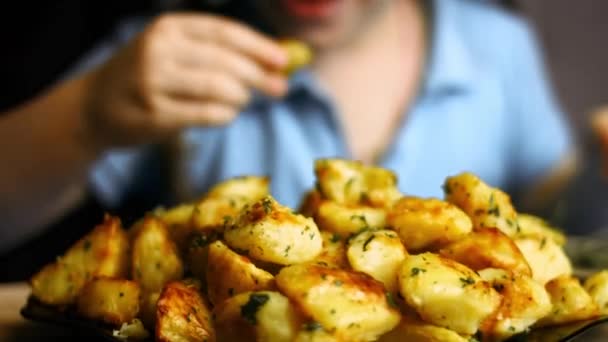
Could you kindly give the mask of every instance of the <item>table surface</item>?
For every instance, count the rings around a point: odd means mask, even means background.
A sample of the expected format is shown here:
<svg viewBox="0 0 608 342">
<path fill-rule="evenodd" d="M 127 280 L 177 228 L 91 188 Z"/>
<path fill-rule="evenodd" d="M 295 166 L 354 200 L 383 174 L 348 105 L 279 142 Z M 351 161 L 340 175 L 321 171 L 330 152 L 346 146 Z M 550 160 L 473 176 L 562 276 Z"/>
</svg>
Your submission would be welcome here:
<svg viewBox="0 0 608 342">
<path fill-rule="evenodd" d="M 0 341 L 7 342 L 20 341 L 18 342 L 37 341 L 72 341 L 77 335 L 79 340 L 87 340 L 87 342 L 97 341 L 99 337 L 85 335 L 81 332 L 77 332 L 61 327 L 54 326 L 42 323 L 32 322 L 25 319 L 20 315 L 20 310 L 26 302 L 28 296 L 30 291 L 29 286 L 25 283 L 14 283 L 0 284 Z M 608 324 L 604 324 L 592 329 L 575 340 L 578 341 L 593 342 L 608 341 Z"/>
</svg>

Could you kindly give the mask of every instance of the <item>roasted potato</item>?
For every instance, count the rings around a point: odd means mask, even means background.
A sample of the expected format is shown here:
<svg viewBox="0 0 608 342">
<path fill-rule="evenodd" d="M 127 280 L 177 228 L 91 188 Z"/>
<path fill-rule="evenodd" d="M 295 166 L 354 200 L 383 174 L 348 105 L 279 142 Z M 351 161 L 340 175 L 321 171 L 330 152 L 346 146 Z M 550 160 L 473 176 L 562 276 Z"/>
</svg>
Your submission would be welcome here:
<svg viewBox="0 0 608 342">
<path fill-rule="evenodd" d="M 408 315 L 403 315 L 401 322 L 395 329 L 380 337 L 379 342 L 462 342 L 470 342 L 471 340 L 468 336 L 464 337 L 453 331 L 448 329 L 427 323 L 416 317 Z"/>
<path fill-rule="evenodd" d="M 599 309 L 603 315 L 608 315 L 608 270 L 603 270 L 592 275 L 584 281 L 584 288 L 589 294 L 593 300 L 597 305 Z"/>
<path fill-rule="evenodd" d="M 228 299 L 214 309 L 214 313 L 218 340 L 223 342 L 240 341 L 275 342 L 290 342 L 294 340 L 300 326 L 302 319 L 288 299 L 280 293 L 271 291 L 259 291 L 242 293 Z"/>
<path fill-rule="evenodd" d="M 493 227 L 497 228 L 507 235 L 511 237 L 515 236 L 520 230 L 518 225 L 517 214 L 508 195 L 499 189 L 491 187 L 485 183 L 476 176 L 470 173 L 461 173 L 461 174 L 447 178 L 443 187 L 446 200 L 462 209 L 471 219 L 474 227 L 478 228 L 489 227 Z"/>
<path fill-rule="evenodd" d="M 346 253 L 346 238 L 343 238 L 338 234 L 325 231 L 321 231 L 323 242 L 322 252 L 314 259 L 314 262 L 321 265 L 340 268 L 349 268 L 350 266 Z"/>
<path fill-rule="evenodd" d="M 539 217 L 528 214 L 519 213 L 517 217 L 520 230 L 519 234 L 516 236 L 524 238 L 529 237 L 541 240 L 544 238 L 549 238 L 559 246 L 564 246 L 566 242 L 566 236 L 556 228 L 549 225 L 546 221 Z"/>
<path fill-rule="evenodd" d="M 319 206 L 315 219 L 318 224 L 320 229 L 329 231 L 345 237 L 349 237 L 367 229 L 382 229 L 386 227 L 386 211 L 382 209 L 365 206 L 347 206 L 329 201 L 322 201 Z"/>
<path fill-rule="evenodd" d="M 235 218 L 236 218 L 245 205 L 250 203 L 246 198 L 242 197 L 211 197 L 209 198 L 205 198 L 196 204 L 191 219 L 191 224 L 192 230 L 200 231 L 215 230 L 220 232 Z"/>
<path fill-rule="evenodd" d="M 452 259 L 467 266 L 475 271 L 477 271 L 487 268 L 498 268 L 512 271 L 516 273 L 531 276 L 532 272 L 530 267 L 520 250 L 511 239 L 499 230 L 495 228 L 480 228 L 460 240 L 452 243 L 440 250 L 439 254 L 447 258 Z"/>
<path fill-rule="evenodd" d="M 247 176 L 243 176 L 241 177 L 236 177 L 228 179 L 213 186 L 205 196 L 207 198 L 241 198 L 248 202 L 254 202 L 259 200 L 269 194 L 269 177 Z"/>
<path fill-rule="evenodd" d="M 191 218 L 196 205 L 190 203 L 186 204 L 181 204 L 168 209 L 157 209 L 152 213 L 164 222 L 172 239 L 176 244 L 180 250 L 184 250 L 186 247 L 188 242 L 188 238 L 192 231 Z"/>
<path fill-rule="evenodd" d="M 596 304 L 590 296 L 581 285 L 577 278 L 566 276 L 561 276 L 548 282 L 545 287 L 550 296 L 552 304 L 552 309 L 549 314 L 540 320 L 536 326 L 549 326 L 596 318 L 600 312 Z"/>
<path fill-rule="evenodd" d="M 390 211 L 387 218 L 387 222 L 390 227 L 397 231 L 408 251 L 417 252 L 436 248 L 451 242 L 456 241 L 471 232 L 472 228 L 472 223 L 468 216 L 461 210 L 457 207 L 447 202 L 432 198 L 427 199 L 412 197 L 404 197 L 397 201 Z"/>
<path fill-rule="evenodd" d="M 399 272 L 400 292 L 407 304 L 417 312 L 423 320 L 434 325 L 450 329 L 462 334 L 472 335 L 478 330 L 482 322 L 490 316 L 500 305 L 501 297 L 488 283 L 484 281 L 473 271 L 467 267 L 452 260 L 430 253 L 425 253 L 407 257 L 403 263 Z"/>
<path fill-rule="evenodd" d="M 347 251 L 347 256 L 350 264 L 353 269 L 367 274 L 371 276 L 375 279 L 383 283 L 386 289 L 391 292 L 398 292 L 398 270 L 406 257 L 407 253 L 397 234 L 391 230 L 367 230 L 350 239 Z"/>
<path fill-rule="evenodd" d="M 534 238 L 518 238 L 514 240 L 515 243 L 524 256 L 531 268 L 533 278 L 541 284 L 545 284 L 551 280 L 563 275 L 568 276 L 572 274 L 572 266 L 562 247 L 558 246 L 552 239 L 544 237 L 540 239 Z"/>
<path fill-rule="evenodd" d="M 274 285 L 274 279 L 273 275 L 257 267 L 246 257 L 240 255 L 232 251 L 222 241 L 217 241 L 209 245 L 207 273 L 207 291 L 210 302 L 214 305 L 218 305 L 228 298 L 240 293 L 246 292 L 272 289 Z"/>
<path fill-rule="evenodd" d="M 98 320 L 114 325 L 131 322 L 139 313 L 140 288 L 137 283 L 130 280 L 103 277 L 93 279 L 87 282 L 82 289 L 76 301 L 76 307 L 79 314 L 87 318 Z"/>
<path fill-rule="evenodd" d="M 383 334 L 391 330 L 399 323 L 400 317 L 399 310 L 390 303 L 385 290 L 381 283 L 363 273 L 325 267 L 313 264 L 300 264 L 284 267 L 275 278 L 278 289 L 299 307 L 306 316 L 319 323 L 325 330 L 330 332 L 340 341 L 373 341 Z"/>
<path fill-rule="evenodd" d="M 317 189 L 325 199 L 344 205 L 366 205 L 379 208 L 389 208 L 401 195 L 397 188 L 397 177 L 393 172 L 382 168 L 370 166 L 366 166 L 359 162 L 336 159 L 318 159 L 315 163 L 315 172 L 317 179 Z"/>
<path fill-rule="evenodd" d="M 311 261 L 321 253 L 322 247 L 322 239 L 318 228 L 313 220 L 293 212 L 288 208 L 277 203 L 272 197 L 268 196 L 257 202 L 244 210 L 234 224 L 227 228 L 223 235 L 227 244 L 232 248 L 238 251 L 242 251 L 251 257 L 259 260 L 282 265 Z"/>
<path fill-rule="evenodd" d="M 540 319 L 545 316 L 551 311 L 552 305 L 549 295 L 543 286 L 527 275 L 519 274 L 502 269 L 489 269 L 479 271 L 481 278 L 490 283 L 494 289 L 502 295 L 502 301 L 498 310 L 494 313 L 490 319 L 486 320 L 482 326 L 483 337 L 487 340 L 504 340 L 511 336 L 525 331 Z"/>
<path fill-rule="evenodd" d="M 291 74 L 301 68 L 311 63 L 313 54 L 311 48 L 306 44 L 298 40 L 292 39 L 284 39 L 279 41 L 280 46 L 287 52 L 288 57 L 288 61 L 287 65 L 283 68 L 282 73 L 286 75 Z"/>
<path fill-rule="evenodd" d="M 73 303 L 85 283 L 89 280 L 99 276 L 118 277 L 126 277 L 128 270 L 129 242 L 127 235 L 121 226 L 120 220 L 116 217 L 106 216 L 103 223 L 95 227 L 92 231 L 77 242 L 62 256 L 57 258 L 55 262 L 47 265 L 30 279 L 32 294 L 43 303 L 51 305 L 65 305 Z"/>
<path fill-rule="evenodd" d="M 221 237 L 221 233 L 214 230 L 198 230 L 193 232 L 189 239 L 189 244 L 187 249 L 185 252 L 185 261 L 189 271 L 206 285 L 206 276 L 207 270 L 209 245 Z"/>
<path fill-rule="evenodd" d="M 156 315 L 156 329 L 155 331 L 156 341 L 163 342 L 171 342 L 175 341 L 184 342 L 190 341 L 194 342 L 203 341 L 214 342 L 216 338 L 215 330 L 213 326 L 211 313 L 208 307 L 196 286 L 177 281 L 172 281 L 165 285 L 158 300 Z"/>
<path fill-rule="evenodd" d="M 183 265 L 176 246 L 171 239 L 164 223 L 156 217 L 148 216 L 142 222 L 134 238 L 132 253 L 132 278 L 139 283 L 144 293 L 151 293 L 160 291 L 165 283 L 174 280 L 182 279 L 183 273 Z"/>
</svg>

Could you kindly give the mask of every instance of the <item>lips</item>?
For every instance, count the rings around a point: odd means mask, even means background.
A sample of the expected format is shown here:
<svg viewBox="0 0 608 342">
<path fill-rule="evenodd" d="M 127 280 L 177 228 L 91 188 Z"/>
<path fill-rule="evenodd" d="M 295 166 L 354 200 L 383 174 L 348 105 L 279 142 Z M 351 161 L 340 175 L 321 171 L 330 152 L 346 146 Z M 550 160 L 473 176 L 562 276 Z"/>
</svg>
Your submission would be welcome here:
<svg viewBox="0 0 608 342">
<path fill-rule="evenodd" d="M 342 0 L 282 0 L 283 7 L 290 16 L 303 19 L 322 19 L 330 17 L 336 13 Z"/>
</svg>

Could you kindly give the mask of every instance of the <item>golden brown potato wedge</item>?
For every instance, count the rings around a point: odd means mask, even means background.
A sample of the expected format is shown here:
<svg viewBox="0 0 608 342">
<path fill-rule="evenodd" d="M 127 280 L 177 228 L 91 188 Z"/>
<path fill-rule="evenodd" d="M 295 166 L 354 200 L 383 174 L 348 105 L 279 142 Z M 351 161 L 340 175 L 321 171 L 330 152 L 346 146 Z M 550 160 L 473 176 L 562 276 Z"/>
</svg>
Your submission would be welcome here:
<svg viewBox="0 0 608 342">
<path fill-rule="evenodd" d="M 597 305 L 603 315 L 608 315 L 608 270 L 603 270 L 592 275 L 584 281 L 584 289 L 586 290 Z"/>
<path fill-rule="evenodd" d="M 549 225 L 546 221 L 539 217 L 528 214 L 518 213 L 518 220 L 520 231 L 517 236 L 522 238 L 529 237 L 541 240 L 544 238 L 549 238 L 559 246 L 564 246 L 566 242 L 566 238 L 564 234 L 556 228 Z"/>
<path fill-rule="evenodd" d="M 384 284 L 385 288 L 390 292 L 398 292 L 398 271 L 407 255 L 407 253 L 397 234 L 391 230 L 368 230 L 358 234 L 349 240 L 347 255 L 350 264 L 353 269 L 367 274 Z"/>
<path fill-rule="evenodd" d="M 390 303 L 383 285 L 369 276 L 363 273 L 325 267 L 313 264 L 299 264 L 285 267 L 281 270 L 275 279 L 278 288 L 302 310 L 304 314 L 320 324 L 325 330 L 331 332 L 338 340 L 349 341 L 373 341 L 383 334 L 391 330 L 399 323 L 400 317 L 399 310 Z"/>
<path fill-rule="evenodd" d="M 430 253 L 408 256 L 403 263 L 399 273 L 400 292 L 409 306 L 413 308 L 424 321 L 442 327 L 448 328 L 462 334 L 472 335 L 477 332 L 482 322 L 490 316 L 500 305 L 501 297 L 488 283 L 484 281 L 473 271 L 467 267 L 452 260 Z"/>
<path fill-rule="evenodd" d="M 138 284 L 130 280 L 103 277 L 93 279 L 86 283 L 78 296 L 76 303 L 76 307 L 79 314 L 90 319 L 98 320 L 115 325 L 131 322 L 139 313 L 140 288 Z"/>
<path fill-rule="evenodd" d="M 285 50 L 288 56 L 288 60 L 287 65 L 283 67 L 282 72 L 285 75 L 289 75 L 311 63 L 313 57 L 313 53 L 311 48 L 305 43 L 298 40 L 292 39 L 283 39 L 279 41 L 280 46 Z"/>
<path fill-rule="evenodd" d="M 511 239 L 499 230 L 495 228 L 480 228 L 460 240 L 452 243 L 440 250 L 439 254 L 447 258 L 452 259 L 463 264 L 476 271 L 488 268 L 500 268 L 529 276 L 533 275 L 531 269 L 523 255 L 519 249 Z"/>
<path fill-rule="evenodd" d="M 448 329 L 427 323 L 416 317 L 408 315 L 403 315 L 401 322 L 395 329 L 380 337 L 379 342 L 464 342 L 468 342 L 472 341 L 468 336 L 464 337 L 453 331 Z"/>
<path fill-rule="evenodd" d="M 205 197 L 208 198 L 241 198 L 249 202 L 254 202 L 259 200 L 269 194 L 269 183 L 270 181 L 268 177 L 248 176 L 244 176 L 240 177 L 231 178 L 219 183 L 212 187 Z"/>
<path fill-rule="evenodd" d="M 268 290 L 274 288 L 274 278 L 272 274 L 255 266 L 247 257 L 238 254 L 231 250 L 222 241 L 217 241 L 209 245 L 207 274 L 206 277 L 208 298 L 213 305 L 218 305 L 228 298 L 240 293 L 255 291 Z"/>
<path fill-rule="evenodd" d="M 595 318 L 600 314 L 599 309 L 594 301 L 581 285 L 579 280 L 573 277 L 565 276 L 561 276 L 548 282 L 545 287 L 550 296 L 552 304 L 552 309 L 549 314 L 540 320 L 536 326 L 551 326 Z"/>
<path fill-rule="evenodd" d="M 100 276 L 117 277 L 126 277 L 128 270 L 129 242 L 127 235 L 121 226 L 120 219 L 106 215 L 103 223 L 95 227 L 92 231 L 77 242 L 62 256 L 57 258 L 55 262 L 47 265 L 30 279 L 32 294 L 43 303 L 51 305 L 65 305 L 73 303 L 76 297 L 86 282 L 94 277 Z"/>
<path fill-rule="evenodd" d="M 572 274 L 572 267 L 570 261 L 562 248 L 551 239 L 545 237 L 540 239 L 531 237 L 525 238 L 516 238 L 514 242 L 522 253 L 531 268 L 533 278 L 541 284 L 545 284 L 551 280 L 561 276 L 568 276 Z"/>
<path fill-rule="evenodd" d="M 170 281 L 181 279 L 183 275 L 183 265 L 176 246 L 171 239 L 164 223 L 156 217 L 148 216 L 142 222 L 133 240 L 132 257 L 132 278 L 139 283 L 144 293 L 151 293 L 158 292 L 162 289 L 164 284 Z"/>
<path fill-rule="evenodd" d="M 514 335 L 525 331 L 540 319 L 550 313 L 552 307 L 549 295 L 543 286 L 534 280 L 529 276 L 512 272 L 502 269 L 486 269 L 479 272 L 482 278 L 490 283 L 494 289 L 502 295 L 502 301 L 498 310 L 493 314 L 491 318 L 486 320 L 482 326 L 481 330 L 485 339 L 502 341 Z"/>
<path fill-rule="evenodd" d="M 278 292 L 268 291 L 242 293 L 228 299 L 214 309 L 215 321 L 217 332 L 218 341 L 227 342 L 251 341 L 264 342 L 292 342 L 295 337 L 301 323 L 301 317 L 287 298 Z"/>
<path fill-rule="evenodd" d="M 154 211 L 154 215 L 164 222 L 172 239 L 178 247 L 182 251 L 186 248 L 189 236 L 192 230 L 191 218 L 196 205 L 189 203 L 187 204 L 181 204 L 168 209 L 159 209 Z"/>
<path fill-rule="evenodd" d="M 205 198 L 196 204 L 191 220 L 192 229 L 198 231 L 206 231 L 210 229 L 222 232 L 224 227 L 236 218 L 245 205 L 252 203 L 243 197 L 234 198 L 228 197 L 208 197 L 210 198 Z"/>
<path fill-rule="evenodd" d="M 517 214 L 511 202 L 509 195 L 499 189 L 491 187 L 485 183 L 472 173 L 461 173 L 461 174 L 447 178 L 443 186 L 446 200 L 462 209 L 471 219 L 474 227 L 478 228 L 489 227 L 493 227 L 497 228 L 507 235 L 512 237 L 519 233 L 520 230 L 517 219 Z"/>
<path fill-rule="evenodd" d="M 316 213 L 315 220 L 318 224 L 320 229 L 335 233 L 345 237 L 349 237 L 367 229 L 382 229 L 386 227 L 386 210 L 381 208 L 375 208 L 367 206 L 347 206 L 331 201 L 323 200 L 319 205 L 318 212 Z"/>
<path fill-rule="evenodd" d="M 269 195 L 243 211 L 235 223 L 226 229 L 224 236 L 226 243 L 232 248 L 258 260 L 284 265 L 311 261 L 320 254 L 322 247 L 322 238 L 315 222 L 311 219 L 295 213 L 278 203 Z"/>
<path fill-rule="evenodd" d="M 390 227 L 397 231 L 408 251 L 417 252 L 431 249 L 435 249 L 451 242 L 456 241 L 471 232 L 472 228 L 472 224 L 469 218 L 464 212 L 454 205 L 447 202 L 432 198 L 426 199 L 414 197 L 404 197 L 397 201 L 388 214 L 387 222 Z"/>
<path fill-rule="evenodd" d="M 315 263 L 326 266 L 341 268 L 349 268 L 350 266 L 346 253 L 346 238 L 342 238 L 339 234 L 333 233 L 326 231 L 321 231 L 321 235 L 323 240 L 323 246 L 322 251 L 314 260 Z"/>
<path fill-rule="evenodd" d="M 167 342 L 186 342 L 190 341 L 194 342 L 203 341 L 214 342 L 216 338 L 215 330 L 213 326 L 211 313 L 208 307 L 196 286 L 177 281 L 172 281 L 165 285 L 158 300 L 156 315 L 156 341 Z"/>
<path fill-rule="evenodd" d="M 389 208 L 401 195 L 397 188 L 397 177 L 392 171 L 382 168 L 364 165 L 360 162 L 338 159 L 318 159 L 315 163 L 315 172 L 317 179 L 317 188 L 324 198 L 339 204 L 347 205 L 363 205 L 380 208 Z"/>
</svg>

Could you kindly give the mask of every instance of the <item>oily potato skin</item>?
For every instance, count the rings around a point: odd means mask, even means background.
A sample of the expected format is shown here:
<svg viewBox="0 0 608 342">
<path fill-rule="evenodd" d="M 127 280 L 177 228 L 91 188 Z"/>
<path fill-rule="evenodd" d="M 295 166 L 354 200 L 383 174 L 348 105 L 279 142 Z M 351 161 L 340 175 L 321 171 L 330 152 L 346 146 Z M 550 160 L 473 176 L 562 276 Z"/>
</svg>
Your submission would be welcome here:
<svg viewBox="0 0 608 342">
<path fill-rule="evenodd" d="M 278 289 L 292 301 L 302 312 L 320 325 L 340 340 L 349 341 L 373 341 L 383 334 L 391 330 L 399 323 L 400 317 L 398 309 L 392 306 L 387 298 L 386 291 L 380 282 L 363 273 L 326 267 L 314 264 L 298 264 L 283 268 L 275 278 Z"/>
<path fill-rule="evenodd" d="M 492 340 L 504 340 L 514 335 L 525 331 L 540 319 L 548 314 L 552 308 L 551 300 L 543 285 L 533 280 L 530 276 L 516 273 L 502 269 L 486 269 L 479 272 L 482 279 L 487 280 L 502 296 L 502 301 L 500 307 L 492 316 L 483 323 L 481 330 L 485 338 Z"/>
<path fill-rule="evenodd" d="M 549 314 L 541 319 L 536 326 L 551 326 L 584 320 L 595 318 L 600 314 L 599 309 L 591 297 L 584 289 L 581 285 L 579 280 L 573 277 L 565 276 L 560 276 L 547 283 L 545 287 L 550 296 L 552 304 L 552 309 Z"/>
<path fill-rule="evenodd" d="M 319 159 L 315 161 L 315 172 L 317 179 L 317 189 L 325 199 L 344 205 L 366 205 L 379 208 L 389 208 L 401 195 L 397 188 L 397 176 L 391 171 L 386 169 L 364 165 L 360 162 L 337 159 Z"/>
<path fill-rule="evenodd" d="M 179 255 L 178 249 L 171 239 L 166 227 L 162 221 L 152 216 L 147 216 L 142 222 L 133 240 L 132 257 L 132 278 L 139 283 L 145 293 L 149 293 L 158 292 L 162 289 L 164 284 L 170 281 L 181 279 L 183 275 L 183 265 Z"/>
<path fill-rule="evenodd" d="M 398 271 L 407 254 L 399 237 L 394 231 L 388 230 L 367 230 L 350 239 L 347 251 L 347 256 L 350 264 L 353 269 L 367 274 L 384 284 L 385 288 L 390 292 L 398 292 Z"/>
<path fill-rule="evenodd" d="M 450 244 L 440 250 L 439 254 L 447 258 L 452 259 L 467 266 L 475 271 L 477 271 L 487 268 L 500 268 L 529 276 L 533 275 L 531 269 L 523 255 L 519 249 L 511 239 L 499 230 L 495 228 L 480 228 L 460 240 Z"/>
<path fill-rule="evenodd" d="M 472 173 L 461 173 L 461 174 L 447 178 L 443 186 L 446 200 L 454 204 L 464 211 L 471 218 L 474 227 L 478 228 L 489 227 L 493 227 L 497 228 L 507 235 L 512 237 L 519 233 L 519 228 L 517 218 L 517 213 L 514 208 L 508 195 L 499 189 L 491 187 L 485 183 Z"/>
<path fill-rule="evenodd" d="M 203 341 L 214 342 L 216 339 L 215 330 L 213 326 L 211 313 L 203 297 L 201 296 L 197 287 L 193 285 L 178 281 L 173 281 L 166 284 L 163 289 L 157 302 L 156 319 L 156 327 L 155 331 L 156 341 L 163 342 L 169 342 L 178 341 L 182 342 L 193 341 Z"/>
<path fill-rule="evenodd" d="M 271 291 L 260 291 L 256 292 L 244 292 L 228 299 L 214 309 L 215 323 L 218 341 L 227 342 L 247 341 L 266 342 L 289 342 L 293 341 L 299 329 L 302 319 L 288 299 L 280 293 Z"/>
<path fill-rule="evenodd" d="M 93 279 L 85 284 L 76 301 L 76 309 L 79 314 L 87 318 L 102 321 L 116 326 L 121 324 L 130 322 L 138 315 L 139 311 L 140 289 L 138 284 L 130 280 L 102 277 Z"/>
<path fill-rule="evenodd" d="M 125 277 L 128 271 L 129 249 L 129 243 L 127 234 L 122 228 L 120 219 L 107 215 L 103 222 L 68 249 L 65 254 L 52 263 L 47 265 L 30 279 L 33 295 L 43 303 L 51 305 L 65 305 L 73 303 L 82 287 L 89 280 L 96 276 Z"/>
<path fill-rule="evenodd" d="M 273 275 L 266 271 L 257 267 L 246 257 L 240 255 L 232 251 L 222 241 L 217 241 L 209 245 L 207 273 L 206 272 L 208 298 L 213 305 L 218 305 L 228 298 L 243 292 L 256 291 L 270 289 L 274 288 L 274 279 Z"/>
<path fill-rule="evenodd" d="M 322 247 L 322 239 L 318 228 L 313 220 L 292 212 L 291 210 L 277 203 L 272 197 L 268 196 L 250 206 L 244 210 L 234 224 L 226 229 L 223 235 L 228 246 L 257 260 L 283 265 L 311 261 L 321 253 Z"/>
<path fill-rule="evenodd" d="M 488 318 L 500 305 L 501 297 L 488 283 L 484 281 L 473 271 L 465 266 L 454 261 L 431 253 L 408 256 L 403 263 L 399 273 L 400 292 L 407 304 L 415 310 L 423 320 L 432 324 L 450 329 L 462 334 L 472 335 L 478 330 L 484 320 Z"/>
<path fill-rule="evenodd" d="M 322 201 L 319 206 L 315 219 L 320 229 L 335 233 L 345 237 L 354 235 L 365 229 L 381 229 L 386 227 L 386 210 L 367 206 L 348 206 L 329 201 Z"/>
<path fill-rule="evenodd" d="M 404 197 L 397 201 L 388 214 L 387 222 L 391 228 L 398 232 L 407 250 L 413 252 L 426 250 L 436 248 L 459 239 L 463 237 L 472 231 L 472 222 L 464 212 L 454 205 L 447 202 L 432 198 L 426 199 L 414 197 Z"/>
<path fill-rule="evenodd" d="M 401 323 L 396 328 L 379 338 L 378 342 L 463 342 L 467 342 L 471 341 L 468 337 L 464 337 L 453 331 L 445 328 L 432 325 L 423 321 L 417 317 L 407 314 L 402 317 Z"/>
<path fill-rule="evenodd" d="M 551 280 L 561 276 L 568 276 L 572 274 L 572 267 L 570 261 L 562 248 L 551 239 L 545 237 L 540 239 L 528 237 L 526 238 L 516 238 L 514 241 L 517 246 L 524 256 L 531 268 L 533 278 L 541 284 L 545 284 Z"/>
<path fill-rule="evenodd" d="M 608 270 L 603 270 L 592 275 L 584 281 L 584 288 L 589 294 L 600 310 L 603 315 L 608 314 Z"/>
</svg>

